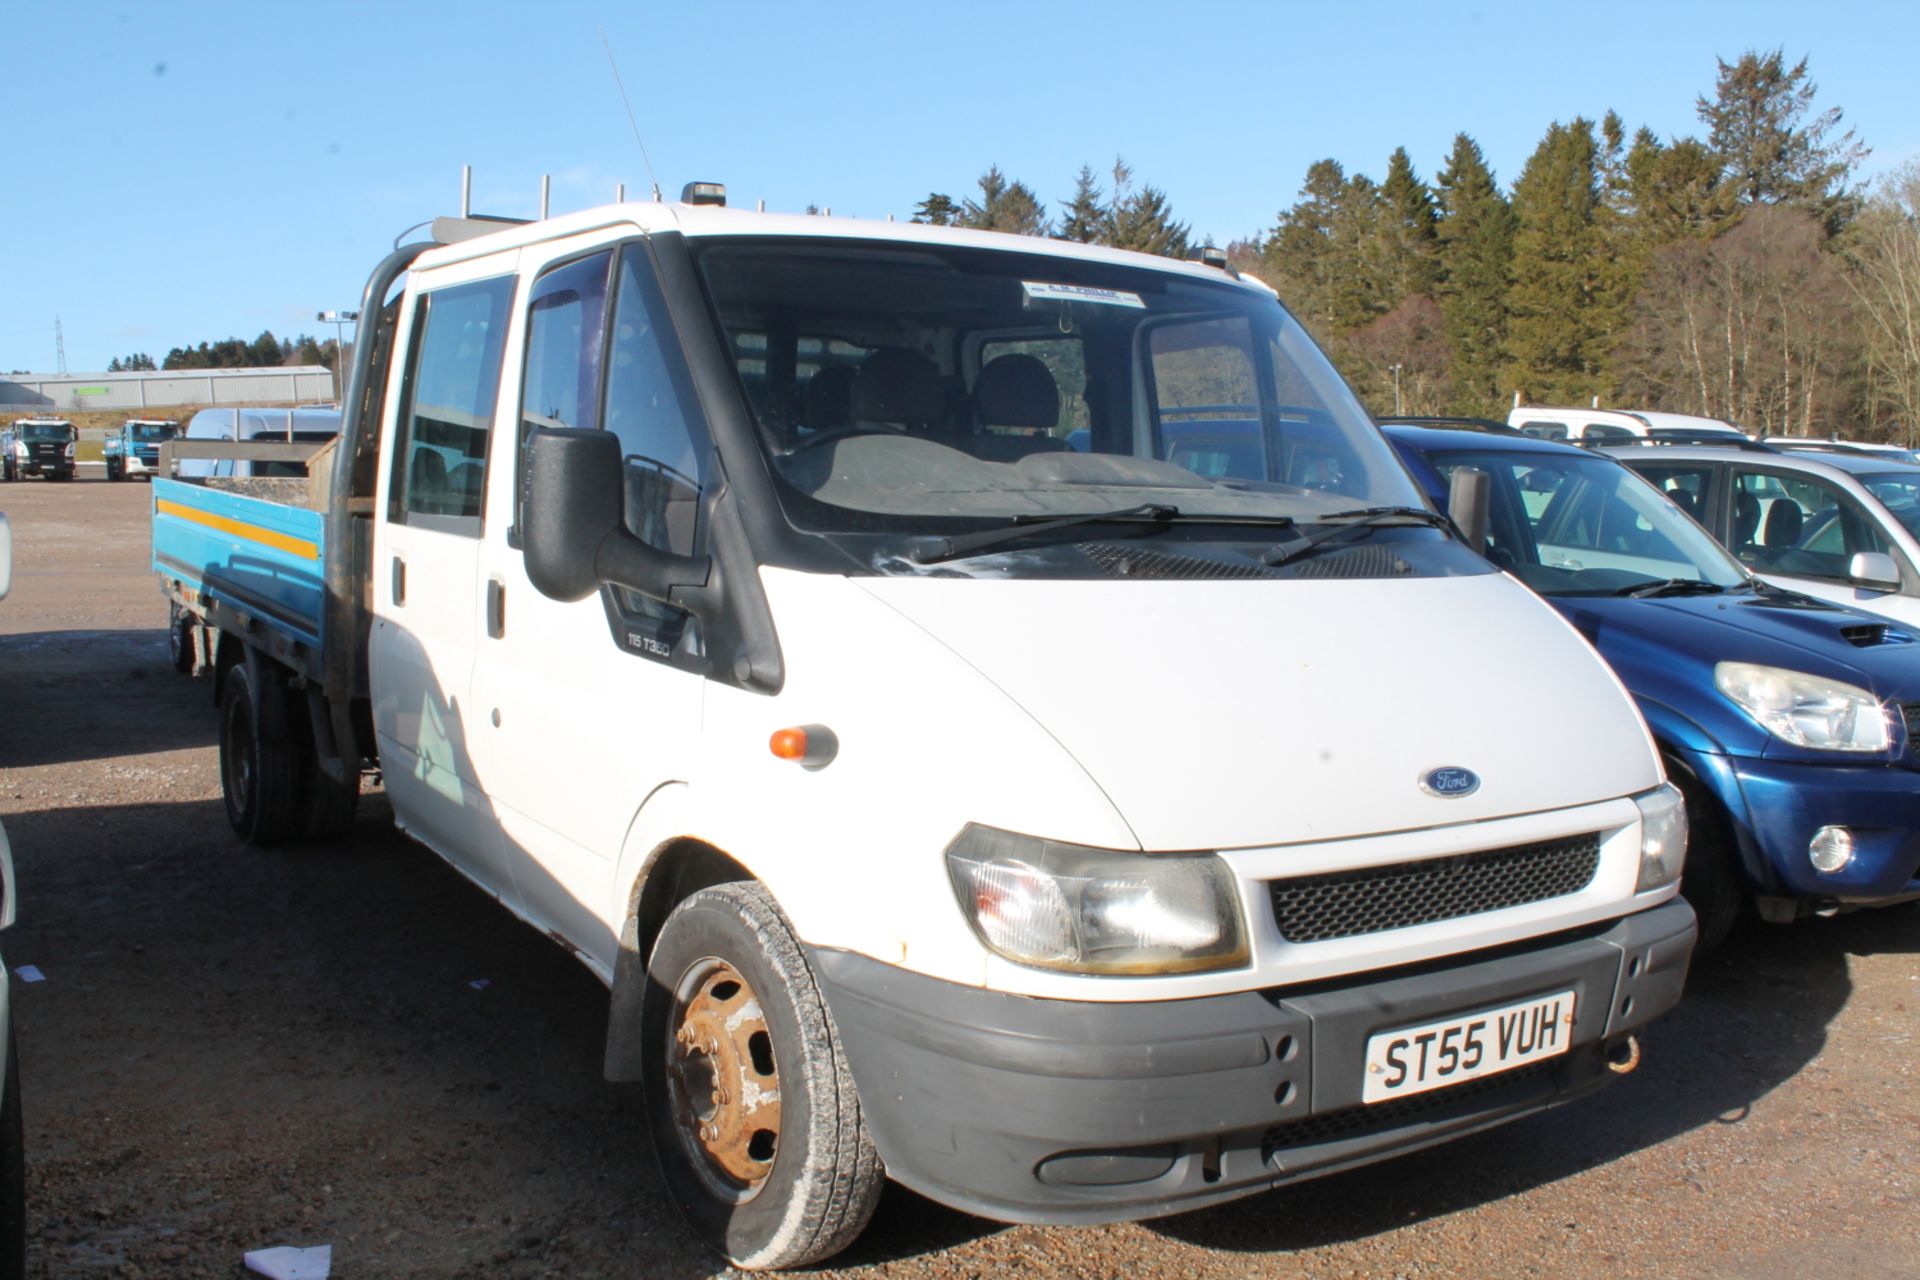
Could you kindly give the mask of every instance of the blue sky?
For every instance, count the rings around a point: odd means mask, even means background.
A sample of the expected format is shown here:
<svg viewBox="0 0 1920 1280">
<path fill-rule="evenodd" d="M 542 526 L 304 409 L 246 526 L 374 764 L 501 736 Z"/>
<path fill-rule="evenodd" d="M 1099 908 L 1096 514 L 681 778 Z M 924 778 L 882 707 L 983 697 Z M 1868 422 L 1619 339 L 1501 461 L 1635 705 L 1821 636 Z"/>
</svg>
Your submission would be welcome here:
<svg viewBox="0 0 1920 1280">
<path fill-rule="evenodd" d="M 111 357 L 234 335 L 328 333 L 312 319 L 317 308 L 354 306 L 367 271 L 407 225 L 457 209 L 460 165 L 474 165 L 476 210 L 522 216 L 536 211 L 540 175 L 552 174 L 556 213 L 645 192 L 647 179 L 597 31 L 604 26 L 661 184 L 670 195 L 691 178 L 725 181 L 736 203 L 903 219 L 930 190 L 963 197 L 990 163 L 1060 203 L 1083 162 L 1103 173 L 1123 153 L 1139 179 L 1167 190 L 1177 216 L 1221 243 L 1267 229 L 1295 196 L 1308 163 L 1327 155 L 1378 178 L 1400 144 L 1429 179 L 1459 130 L 1475 135 L 1503 183 L 1510 183 L 1550 122 L 1612 110 L 1667 137 L 1697 131 L 1694 98 L 1712 87 L 1716 58 L 1759 47 L 1810 58 L 1821 107 L 1837 105 L 1873 150 L 1867 177 L 1920 155 L 1911 59 L 1920 38 L 1920 5 L 1909 3 L 1504 3 L 1049 3 L 578 3 L 194 4 L 8 0 L 5 23 L 9 89 L 0 122 L 8 195 L 0 220 L 0 369 L 54 370 L 54 316 L 62 319 L 69 370 L 102 370 Z"/>
</svg>

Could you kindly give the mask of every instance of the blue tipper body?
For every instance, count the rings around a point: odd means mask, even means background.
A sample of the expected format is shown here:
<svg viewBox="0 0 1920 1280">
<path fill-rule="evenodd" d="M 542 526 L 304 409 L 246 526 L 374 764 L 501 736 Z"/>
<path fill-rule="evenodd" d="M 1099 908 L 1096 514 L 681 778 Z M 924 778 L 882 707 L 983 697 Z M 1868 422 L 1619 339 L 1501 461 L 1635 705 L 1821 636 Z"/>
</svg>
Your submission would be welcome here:
<svg viewBox="0 0 1920 1280">
<path fill-rule="evenodd" d="M 158 574 L 197 589 L 202 596 L 239 609 L 318 652 L 323 642 L 325 523 L 319 512 L 241 494 L 157 478 L 152 485 L 152 566 Z"/>
</svg>

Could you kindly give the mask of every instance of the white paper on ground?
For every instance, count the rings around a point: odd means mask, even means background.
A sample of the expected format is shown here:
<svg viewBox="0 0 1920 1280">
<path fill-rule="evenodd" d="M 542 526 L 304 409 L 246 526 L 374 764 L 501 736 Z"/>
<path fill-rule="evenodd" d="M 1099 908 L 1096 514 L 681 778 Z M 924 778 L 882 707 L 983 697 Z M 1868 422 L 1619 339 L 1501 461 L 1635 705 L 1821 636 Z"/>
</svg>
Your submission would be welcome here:
<svg viewBox="0 0 1920 1280">
<path fill-rule="evenodd" d="M 34 983 L 44 981 L 46 977 L 35 965 L 19 965 L 14 971 L 15 976 L 23 983 Z"/>
<path fill-rule="evenodd" d="M 272 1280 L 326 1280 L 330 1273 L 331 1259 L 331 1244 L 313 1247 L 299 1247 L 283 1246 L 248 1252 L 243 1255 L 243 1261 L 248 1270 Z"/>
</svg>

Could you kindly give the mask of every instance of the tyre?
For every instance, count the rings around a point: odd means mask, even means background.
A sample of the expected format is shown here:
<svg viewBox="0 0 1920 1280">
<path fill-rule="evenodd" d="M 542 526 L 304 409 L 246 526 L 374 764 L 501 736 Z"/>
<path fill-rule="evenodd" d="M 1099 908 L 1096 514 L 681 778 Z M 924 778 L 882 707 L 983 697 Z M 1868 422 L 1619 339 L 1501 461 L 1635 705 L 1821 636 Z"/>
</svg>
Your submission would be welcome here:
<svg viewBox="0 0 1920 1280">
<path fill-rule="evenodd" d="M 1698 933 L 1695 953 L 1705 956 L 1724 941 L 1740 917 L 1748 897 L 1731 832 L 1718 804 L 1693 777 L 1670 767 L 1669 774 L 1684 795 L 1689 837 L 1680 891 L 1696 912 Z"/>
<path fill-rule="evenodd" d="M 109 482 L 117 482 L 123 479 L 123 474 L 118 463 L 114 460 L 107 460 L 106 465 L 106 476 Z"/>
<path fill-rule="evenodd" d="M 25 1275 L 25 1214 L 24 1129 L 17 1053 L 10 1017 L 5 1032 L 5 1084 L 0 1096 L 0 1280 L 18 1280 Z"/>
<path fill-rule="evenodd" d="M 294 833 L 300 818 L 296 786 L 301 762 L 300 743 L 295 736 L 273 737 L 264 731 L 258 709 L 267 698 L 286 697 L 283 691 L 271 685 L 255 693 L 254 678 L 245 662 L 228 669 L 222 694 L 219 745 L 224 801 L 228 819 L 235 833 L 248 844 L 266 846 L 284 842 Z"/>
<path fill-rule="evenodd" d="M 657 1157 L 670 1193 L 695 1233 L 737 1267 L 754 1270 L 802 1266 L 827 1258 L 849 1245 L 871 1218 L 885 1180 L 831 1019 L 797 939 L 770 894 L 757 882 L 740 882 L 706 888 L 683 901 L 666 920 L 650 959 L 641 1020 L 646 1059 L 642 1088 Z"/>
<path fill-rule="evenodd" d="M 345 835 L 352 827 L 356 816 L 359 797 L 359 778 L 355 776 L 350 785 L 337 782 L 315 763 L 310 764 L 303 784 L 300 809 L 299 834 L 306 839 L 330 839 Z"/>
<path fill-rule="evenodd" d="M 192 675 L 196 666 L 193 633 L 193 618 L 184 612 L 177 603 L 170 606 L 169 639 L 169 652 L 171 663 L 178 673 Z"/>
</svg>

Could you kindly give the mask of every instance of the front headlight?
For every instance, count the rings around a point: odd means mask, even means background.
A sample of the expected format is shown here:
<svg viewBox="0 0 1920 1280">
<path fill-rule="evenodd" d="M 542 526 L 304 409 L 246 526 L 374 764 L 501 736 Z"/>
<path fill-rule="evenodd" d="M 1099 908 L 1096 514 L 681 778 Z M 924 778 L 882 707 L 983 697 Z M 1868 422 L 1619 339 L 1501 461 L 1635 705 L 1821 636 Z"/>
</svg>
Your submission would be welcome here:
<svg viewBox="0 0 1920 1280">
<path fill-rule="evenodd" d="M 1674 883 L 1682 874 L 1688 837 L 1688 828 L 1683 795 L 1673 784 L 1668 783 L 1653 791 L 1634 797 L 1634 801 L 1640 812 L 1642 849 L 1635 893 L 1642 893 Z"/>
<path fill-rule="evenodd" d="M 1886 713 L 1875 695 L 1857 687 L 1785 669 L 1738 662 L 1721 662 L 1715 666 L 1715 686 L 1777 737 L 1794 745 L 1839 751 L 1872 752 L 1885 751 L 1892 742 Z"/>
<path fill-rule="evenodd" d="M 946 851 L 950 875 L 964 914 L 983 943 L 996 953 L 1023 965 L 1082 973 L 1157 974 L 1233 967 L 1245 963 L 1247 952 L 1233 878 L 1217 854 L 1148 854 L 1087 848 L 970 824 Z"/>
</svg>

